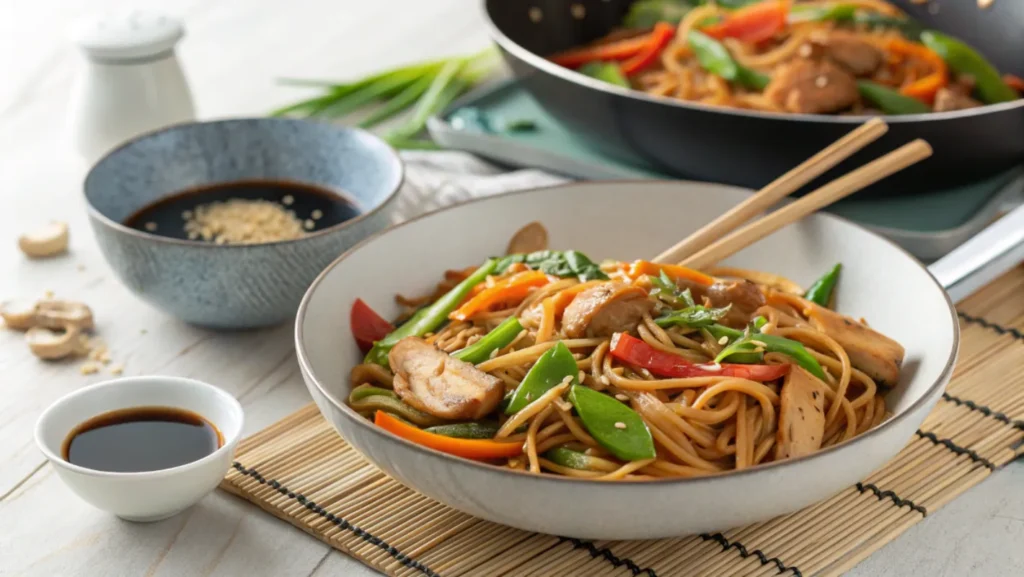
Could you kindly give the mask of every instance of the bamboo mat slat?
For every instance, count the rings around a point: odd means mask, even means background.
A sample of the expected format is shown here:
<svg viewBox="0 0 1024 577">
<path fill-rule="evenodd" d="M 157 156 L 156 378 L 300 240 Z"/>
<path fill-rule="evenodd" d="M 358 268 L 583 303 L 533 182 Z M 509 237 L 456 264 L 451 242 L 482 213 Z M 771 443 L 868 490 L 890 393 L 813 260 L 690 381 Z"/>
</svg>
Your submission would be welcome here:
<svg viewBox="0 0 1024 577">
<path fill-rule="evenodd" d="M 407 489 L 368 463 L 338 436 L 312 404 L 242 441 L 237 451 L 235 465 L 220 486 L 383 573 L 395 576 L 546 575 L 600 577 L 647 575 L 654 577 L 679 575 L 723 577 L 789 575 L 801 576 L 838 576 L 930 514 L 1018 457 L 1024 443 L 1024 317 L 1024 268 L 1019 266 L 960 303 L 961 355 L 951 384 L 917 434 L 891 462 L 862 481 L 827 500 L 776 519 L 719 533 L 648 541 L 595 542 L 531 533 L 472 518 Z"/>
</svg>

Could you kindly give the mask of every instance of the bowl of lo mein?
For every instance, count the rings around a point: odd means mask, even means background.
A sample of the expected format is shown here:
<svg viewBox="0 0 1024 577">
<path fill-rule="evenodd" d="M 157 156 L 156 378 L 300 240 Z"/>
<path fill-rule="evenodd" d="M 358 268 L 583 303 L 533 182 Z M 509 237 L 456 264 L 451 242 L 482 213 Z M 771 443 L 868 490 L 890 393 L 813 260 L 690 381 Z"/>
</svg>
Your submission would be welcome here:
<svg viewBox="0 0 1024 577">
<path fill-rule="evenodd" d="M 403 484 L 466 513 L 523 529 L 573 537 L 605 539 L 657 538 L 725 529 L 791 512 L 851 486 L 894 456 L 912 436 L 949 381 L 958 345 L 958 324 L 948 296 L 926 269 L 895 245 L 847 221 L 819 213 L 771 235 L 712 268 L 697 270 L 647 260 L 744 199 L 748 192 L 721 185 L 680 182 L 572 184 L 500 195 L 429 214 L 374 236 L 340 257 L 312 284 L 301 305 L 296 324 L 297 352 L 304 379 L 321 412 L 358 452 Z"/>
</svg>

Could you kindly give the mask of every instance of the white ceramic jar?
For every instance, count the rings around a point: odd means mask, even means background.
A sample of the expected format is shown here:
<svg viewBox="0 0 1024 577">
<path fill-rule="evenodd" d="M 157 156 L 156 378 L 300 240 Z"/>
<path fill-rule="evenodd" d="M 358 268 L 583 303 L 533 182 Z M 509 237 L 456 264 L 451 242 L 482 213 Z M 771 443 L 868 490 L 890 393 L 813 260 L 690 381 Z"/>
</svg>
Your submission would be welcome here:
<svg viewBox="0 0 1024 577">
<path fill-rule="evenodd" d="M 169 16 L 153 12 L 131 11 L 124 13 L 108 14 L 80 22 L 74 29 L 74 40 L 83 52 L 85 63 L 76 80 L 69 109 L 70 126 L 74 147 L 90 165 L 111 149 L 137 135 L 172 124 L 193 120 L 195 116 L 193 101 L 185 76 L 173 50 L 185 33 L 181 22 Z"/>
</svg>

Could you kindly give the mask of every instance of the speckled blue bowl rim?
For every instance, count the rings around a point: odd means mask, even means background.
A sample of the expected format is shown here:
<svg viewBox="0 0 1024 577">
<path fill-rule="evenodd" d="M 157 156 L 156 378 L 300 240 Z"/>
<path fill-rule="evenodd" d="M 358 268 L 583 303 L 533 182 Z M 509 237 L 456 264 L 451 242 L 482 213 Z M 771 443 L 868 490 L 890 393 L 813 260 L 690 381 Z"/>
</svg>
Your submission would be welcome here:
<svg viewBox="0 0 1024 577">
<path fill-rule="evenodd" d="M 83 182 L 82 191 L 89 214 L 107 226 L 120 232 L 156 242 L 217 249 L 234 249 L 281 245 L 300 242 L 339 230 L 379 212 L 393 200 L 403 185 L 405 178 L 405 165 L 396 150 L 379 137 L 368 131 L 359 128 L 340 126 L 327 122 L 299 119 L 268 117 L 224 117 L 211 120 L 189 121 L 168 125 L 154 130 L 141 133 L 117 146 L 106 153 L 91 166 Z M 203 241 L 171 238 L 142 231 L 129 227 L 106 216 L 92 204 L 86 192 L 97 168 L 136 142 L 162 134 L 198 125 L 221 124 L 233 122 L 288 123 L 319 123 L 340 131 L 353 133 L 362 138 L 378 142 L 396 164 L 398 169 L 398 179 L 392 191 L 371 209 L 361 213 L 357 216 L 334 225 L 308 234 L 300 238 L 251 244 L 217 244 Z"/>
</svg>

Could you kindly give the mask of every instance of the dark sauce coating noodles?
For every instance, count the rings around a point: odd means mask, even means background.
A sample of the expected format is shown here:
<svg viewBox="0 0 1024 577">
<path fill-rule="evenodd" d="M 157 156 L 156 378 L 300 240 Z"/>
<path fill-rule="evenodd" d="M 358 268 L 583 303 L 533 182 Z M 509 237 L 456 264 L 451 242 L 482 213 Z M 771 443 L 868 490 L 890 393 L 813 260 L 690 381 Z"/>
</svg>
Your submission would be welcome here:
<svg viewBox="0 0 1024 577">
<path fill-rule="evenodd" d="M 711 270 L 719 275 L 709 287 L 693 280 L 704 276 L 694 271 L 689 279 L 672 274 L 687 270 L 677 267 L 662 275 L 657 264 L 606 262 L 600 266 L 607 280 L 549 277 L 540 285 L 530 287 L 522 298 L 504 300 L 463 320 L 451 320 L 437 332 L 423 335 L 424 340 L 446 353 L 455 353 L 479 341 L 510 317 L 516 316 L 523 330 L 475 367 L 498 381 L 510 397 L 543 354 L 562 342 L 575 358 L 579 385 L 621 402 L 639 416 L 653 440 L 654 456 L 640 459 L 620 459 L 613 437 L 616 431 L 599 430 L 600 420 L 587 422 L 571 394 L 570 377 L 526 400 L 525 406 L 510 416 L 499 406 L 486 417 L 492 440 L 521 444 L 522 453 L 488 461 L 514 469 L 583 478 L 629 480 L 711 475 L 810 453 L 855 437 L 878 425 L 888 414 L 875 377 L 893 379 L 885 368 L 900 366 L 903 348 L 862 324 L 804 300 L 796 283 L 767 273 L 731 269 Z M 352 371 L 352 388 L 367 385 L 400 393 L 385 406 L 350 403 L 370 419 L 380 409 L 422 427 L 448 422 L 408 406 L 428 389 L 416 389 L 415 374 L 395 376 L 393 353 L 390 369 L 368 361 Z M 567 317 L 580 314 L 606 314 L 617 295 L 589 308 L 573 302 L 625 289 L 635 298 L 635 288 L 643 291 L 633 304 L 636 315 L 632 324 L 621 303 L 616 305 L 623 326 L 612 334 L 565 335 Z M 667 316 L 682 310 L 719 310 L 717 323 L 693 326 L 666 322 Z M 396 298 L 401 303 L 421 306 L 433 301 L 471 274 L 473 269 L 447 272 L 434 295 L 419 299 Z M 713 360 L 749 325 L 744 336 L 754 344 L 744 350 L 756 357 L 738 365 L 741 354 L 716 364 Z M 841 319 L 840 325 L 867 332 L 872 338 L 863 342 L 844 332 L 835 332 L 816 320 L 821 314 Z M 518 264 L 484 279 L 481 290 L 505 284 L 528 267 Z M 423 386 L 440 386 L 430 379 L 446 379 L 452 370 L 472 371 L 445 357 Z M 676 359 L 680 376 L 671 376 L 647 361 L 661 352 L 663 359 Z M 696 309 L 678 301 L 683 287 L 690 288 Z M 627 342 L 648 356 L 630 357 L 623 345 Z M 678 293 L 665 294 L 665 278 L 672 278 Z M 623 433 L 625 421 L 612 425 Z M 860 359 L 864 366 L 856 367 L 850 358 Z M 820 377 L 812 374 L 814 366 L 820 367 Z"/>
</svg>

